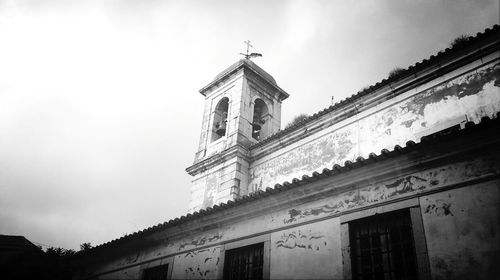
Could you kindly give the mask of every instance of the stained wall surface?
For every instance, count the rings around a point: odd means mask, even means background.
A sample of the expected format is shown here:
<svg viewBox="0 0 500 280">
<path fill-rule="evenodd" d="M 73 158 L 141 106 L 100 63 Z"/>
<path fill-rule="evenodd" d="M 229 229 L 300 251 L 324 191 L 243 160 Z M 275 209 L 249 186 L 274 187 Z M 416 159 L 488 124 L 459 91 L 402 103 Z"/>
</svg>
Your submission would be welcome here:
<svg viewBox="0 0 500 280">
<path fill-rule="evenodd" d="M 342 279 L 342 263 L 339 218 L 332 219 L 281 231 L 278 231 L 271 234 L 271 279 L 310 279 L 313 275 L 315 279 Z"/>
<path fill-rule="evenodd" d="M 180 254 L 175 256 L 173 273 L 172 276 L 173 279 L 213 279 L 217 278 L 218 269 L 218 265 L 220 262 L 220 246 L 216 246 L 194 251 L 190 251 L 184 254 Z"/>
<path fill-rule="evenodd" d="M 434 279 L 486 279 L 499 273 L 498 261 L 500 257 L 500 181 L 497 180 L 472 187 L 457 189 L 421 197 L 420 201 L 432 273 Z"/>
<path fill-rule="evenodd" d="M 373 152 L 377 153 L 383 149 L 390 149 L 396 145 L 404 146 L 407 141 L 412 140 L 418 142 L 421 137 L 455 125 L 464 124 L 468 121 L 479 122 L 483 116 L 493 117 L 500 109 L 500 63 L 496 57 L 490 58 L 494 61 L 484 64 L 482 60 L 471 64 L 394 98 L 372 109 L 368 110 L 303 139 L 298 142 L 266 155 L 250 164 L 250 180 L 249 189 L 264 189 L 304 175 L 319 172 L 324 168 L 330 168 L 335 164 L 343 165 L 346 160 L 355 161 L 358 156 L 366 157 Z"/>
<path fill-rule="evenodd" d="M 204 226 L 196 221 L 158 232 L 147 238 L 155 241 L 157 245 L 126 254 L 88 272 L 97 275 L 94 279 L 139 279 L 144 269 L 160 263 L 171 265 L 171 279 L 221 279 L 224 266 L 225 245 L 258 238 L 269 243 L 268 257 L 269 277 L 273 279 L 342 279 L 345 259 L 342 253 L 341 220 L 344 215 L 376 209 L 381 205 L 390 211 L 392 206 L 408 202 L 414 207 L 420 208 L 428 250 L 431 275 L 435 279 L 465 279 L 473 274 L 479 279 L 487 279 L 495 269 L 495 263 L 500 252 L 499 243 L 500 230 L 499 225 L 499 186 L 500 166 L 500 155 L 498 151 L 484 156 L 458 159 L 450 163 L 409 172 L 396 172 L 394 176 L 371 180 L 374 174 L 361 169 L 358 173 L 341 174 L 320 184 L 294 189 L 286 193 L 261 199 L 210 219 L 215 220 Z M 297 201 L 293 203 L 282 203 L 292 198 L 306 197 L 312 193 L 325 193 L 310 200 Z M 355 177 L 362 183 L 350 185 Z"/>
</svg>

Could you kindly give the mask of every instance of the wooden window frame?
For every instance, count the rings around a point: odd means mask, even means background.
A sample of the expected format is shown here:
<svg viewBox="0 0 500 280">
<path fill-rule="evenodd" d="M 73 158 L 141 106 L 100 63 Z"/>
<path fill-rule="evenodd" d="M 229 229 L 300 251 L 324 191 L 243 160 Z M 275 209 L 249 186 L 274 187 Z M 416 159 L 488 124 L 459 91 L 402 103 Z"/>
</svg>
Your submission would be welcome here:
<svg viewBox="0 0 500 280">
<path fill-rule="evenodd" d="M 220 255 L 221 260 L 218 268 L 217 279 L 223 279 L 224 273 L 224 268 L 226 251 L 260 243 L 263 243 L 263 279 L 270 279 L 270 251 L 271 245 L 270 247 L 271 234 L 266 234 L 262 235 L 245 239 L 227 243 L 221 246 L 221 250 Z"/>
<path fill-rule="evenodd" d="M 415 253 L 417 264 L 418 280 L 430 280 L 430 272 L 429 263 L 422 218 L 418 198 L 417 198 L 407 200 L 382 206 L 359 211 L 341 216 L 340 220 L 341 224 L 341 240 L 342 248 L 343 270 L 343 279 L 352 279 L 350 242 L 349 229 L 349 222 L 363 218 L 369 217 L 378 214 L 382 214 L 398 210 L 409 209 L 409 212 L 413 234 L 415 249 Z"/>
</svg>

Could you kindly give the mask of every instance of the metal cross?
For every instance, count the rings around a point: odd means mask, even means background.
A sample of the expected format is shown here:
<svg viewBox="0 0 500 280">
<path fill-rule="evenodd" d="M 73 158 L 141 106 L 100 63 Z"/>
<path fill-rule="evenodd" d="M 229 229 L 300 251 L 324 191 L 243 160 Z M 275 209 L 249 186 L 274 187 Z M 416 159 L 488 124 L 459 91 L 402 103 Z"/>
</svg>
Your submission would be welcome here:
<svg viewBox="0 0 500 280">
<path fill-rule="evenodd" d="M 243 42 L 247 45 L 247 47 L 246 54 L 242 53 L 239 54 L 242 55 L 246 58 L 244 59 L 249 59 L 255 57 L 262 57 L 262 54 L 258 53 L 250 53 L 250 48 L 253 48 L 253 46 L 251 45 L 249 40 Z"/>
<path fill-rule="evenodd" d="M 243 42 L 247 45 L 246 55 L 244 56 L 248 59 L 250 55 L 249 50 L 251 46 L 253 49 L 253 46 L 251 45 L 249 40 Z"/>
</svg>

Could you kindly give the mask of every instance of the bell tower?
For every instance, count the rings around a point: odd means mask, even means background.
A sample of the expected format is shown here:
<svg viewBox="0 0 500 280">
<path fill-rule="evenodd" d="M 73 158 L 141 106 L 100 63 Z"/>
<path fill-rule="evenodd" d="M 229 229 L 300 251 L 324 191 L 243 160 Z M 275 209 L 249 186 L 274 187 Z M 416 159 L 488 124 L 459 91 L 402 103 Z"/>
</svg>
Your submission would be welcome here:
<svg viewBox="0 0 500 280">
<path fill-rule="evenodd" d="M 281 104 L 289 95 L 279 87 L 273 77 L 249 59 L 245 58 L 238 61 L 216 76 L 214 80 L 199 91 L 205 98 L 204 111 L 200 139 L 193 165 L 185 169 L 193 177 L 189 210 L 191 212 L 234 199 L 241 195 L 248 194 L 249 166 L 251 160 L 248 148 L 252 145 L 275 133 L 280 129 L 281 121 Z"/>
</svg>

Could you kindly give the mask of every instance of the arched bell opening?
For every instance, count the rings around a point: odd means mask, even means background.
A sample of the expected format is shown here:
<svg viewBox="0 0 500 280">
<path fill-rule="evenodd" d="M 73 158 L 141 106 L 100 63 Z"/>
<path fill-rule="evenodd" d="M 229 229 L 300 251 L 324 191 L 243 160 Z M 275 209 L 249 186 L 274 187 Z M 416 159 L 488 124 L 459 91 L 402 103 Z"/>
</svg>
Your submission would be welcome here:
<svg viewBox="0 0 500 280">
<path fill-rule="evenodd" d="M 227 129 L 228 112 L 229 104 L 229 100 L 227 97 L 223 97 L 218 103 L 216 107 L 214 112 L 214 116 L 212 134 L 212 141 L 214 141 L 226 135 Z"/>
<path fill-rule="evenodd" d="M 253 138 L 258 141 L 264 137 L 263 132 L 265 131 L 266 119 L 267 118 L 269 114 L 267 106 L 264 101 L 260 99 L 256 99 L 254 105 L 254 110 L 252 124 L 252 138 Z"/>
</svg>

